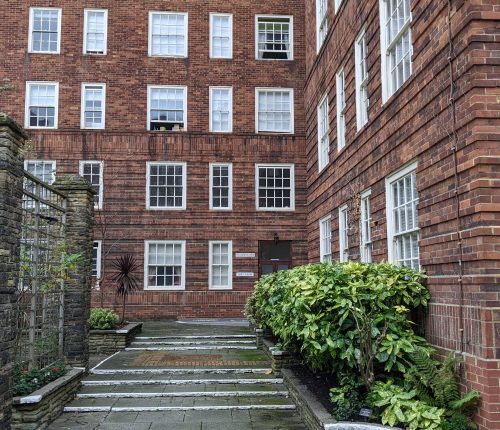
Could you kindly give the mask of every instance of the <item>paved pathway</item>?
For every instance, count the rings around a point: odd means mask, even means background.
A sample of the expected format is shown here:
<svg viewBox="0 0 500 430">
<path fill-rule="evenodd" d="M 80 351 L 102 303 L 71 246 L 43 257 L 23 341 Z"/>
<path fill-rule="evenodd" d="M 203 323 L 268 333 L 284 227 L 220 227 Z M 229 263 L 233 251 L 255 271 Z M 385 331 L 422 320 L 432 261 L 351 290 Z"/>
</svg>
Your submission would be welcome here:
<svg viewBox="0 0 500 430">
<path fill-rule="evenodd" d="M 128 349 L 115 354 L 96 365 L 85 379 L 76 399 L 65 407 L 65 413 L 50 426 L 48 430 L 76 429 L 143 430 L 279 430 L 306 430 L 281 379 L 272 374 L 268 358 L 255 346 L 255 338 L 251 330 L 239 321 L 225 322 L 207 320 L 197 324 L 176 322 L 146 323 L 141 334 Z"/>
</svg>

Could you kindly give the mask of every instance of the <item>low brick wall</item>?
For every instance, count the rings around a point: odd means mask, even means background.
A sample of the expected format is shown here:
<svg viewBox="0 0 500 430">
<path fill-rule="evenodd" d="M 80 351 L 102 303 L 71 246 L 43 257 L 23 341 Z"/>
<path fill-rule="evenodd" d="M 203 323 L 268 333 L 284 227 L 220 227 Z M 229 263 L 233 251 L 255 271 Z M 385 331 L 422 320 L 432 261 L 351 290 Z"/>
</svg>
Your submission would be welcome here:
<svg viewBox="0 0 500 430">
<path fill-rule="evenodd" d="M 80 386 L 80 382 L 84 374 L 84 369 L 71 369 L 63 376 L 27 396 L 13 398 L 12 430 L 40 430 L 44 429 L 62 413 L 64 407 L 69 401 L 73 399 Z"/>
<path fill-rule="evenodd" d="M 91 330 L 89 338 L 89 349 L 91 354 L 110 354 L 116 352 L 129 346 L 137 334 L 139 334 L 142 330 L 142 323 L 131 323 L 120 329 L 114 330 Z"/>
</svg>

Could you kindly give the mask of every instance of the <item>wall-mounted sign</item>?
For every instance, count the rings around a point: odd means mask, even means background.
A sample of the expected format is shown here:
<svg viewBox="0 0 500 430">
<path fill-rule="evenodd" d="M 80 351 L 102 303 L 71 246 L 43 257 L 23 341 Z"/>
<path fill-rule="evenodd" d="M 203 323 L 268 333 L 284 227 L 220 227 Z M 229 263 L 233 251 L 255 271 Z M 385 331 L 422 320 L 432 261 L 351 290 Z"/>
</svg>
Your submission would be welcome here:
<svg viewBox="0 0 500 430">
<path fill-rule="evenodd" d="M 255 277 L 254 272 L 237 272 L 236 275 L 236 277 Z"/>
<path fill-rule="evenodd" d="M 256 254 L 254 253 L 236 253 L 236 258 L 255 258 L 256 256 Z"/>
</svg>

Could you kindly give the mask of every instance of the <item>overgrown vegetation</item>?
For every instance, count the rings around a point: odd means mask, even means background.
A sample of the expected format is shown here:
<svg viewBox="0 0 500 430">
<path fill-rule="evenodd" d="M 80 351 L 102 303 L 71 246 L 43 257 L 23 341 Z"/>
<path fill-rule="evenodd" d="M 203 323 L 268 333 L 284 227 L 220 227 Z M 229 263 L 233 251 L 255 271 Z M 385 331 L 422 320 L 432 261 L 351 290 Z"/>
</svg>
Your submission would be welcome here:
<svg viewBox="0 0 500 430">
<path fill-rule="evenodd" d="M 108 330 L 114 328 L 118 322 L 120 318 L 113 310 L 104 308 L 93 308 L 90 312 L 90 316 L 89 321 L 90 329 L 99 330 Z"/>
<path fill-rule="evenodd" d="M 414 332 L 414 324 L 408 317 L 410 311 L 427 306 L 430 296 L 428 290 L 422 283 L 426 276 L 409 268 L 386 263 L 370 264 L 349 262 L 343 263 L 307 265 L 265 276 L 258 281 L 246 307 L 246 314 L 256 325 L 271 329 L 286 349 L 299 352 L 310 367 L 318 371 L 331 372 L 337 376 L 338 385 L 329 392 L 334 416 L 339 420 L 357 419 L 360 408 L 364 405 L 374 408 L 374 417 L 387 424 L 404 426 L 410 430 L 423 429 L 447 430 L 451 424 L 465 423 L 470 426 L 470 409 L 477 402 L 478 394 L 473 391 L 460 400 L 456 370 L 457 360 L 449 357 L 442 366 L 430 358 L 433 350 L 427 342 Z"/>
<path fill-rule="evenodd" d="M 66 370 L 63 361 L 59 361 L 43 369 L 29 369 L 18 366 L 14 369 L 14 396 L 23 396 L 28 395 L 45 385 L 57 379 L 65 374 Z"/>
</svg>

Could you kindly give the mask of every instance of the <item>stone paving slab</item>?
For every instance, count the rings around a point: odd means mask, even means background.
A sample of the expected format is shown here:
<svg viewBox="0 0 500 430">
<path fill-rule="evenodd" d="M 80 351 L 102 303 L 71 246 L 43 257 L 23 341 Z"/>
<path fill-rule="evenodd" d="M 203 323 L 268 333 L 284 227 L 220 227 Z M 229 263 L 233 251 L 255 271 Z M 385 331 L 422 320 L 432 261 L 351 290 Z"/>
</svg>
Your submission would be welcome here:
<svg viewBox="0 0 500 430">
<path fill-rule="evenodd" d="M 101 381 L 115 381 L 119 382 L 124 381 L 142 381 L 150 383 L 154 383 L 154 381 L 161 381 L 161 383 L 167 383 L 164 381 L 170 381 L 174 383 L 177 381 L 186 381 L 193 380 L 197 383 L 202 380 L 216 381 L 218 385 L 223 383 L 227 380 L 239 380 L 245 382 L 245 380 L 262 380 L 264 384 L 268 380 L 275 384 L 277 380 L 281 381 L 283 380 L 269 373 L 242 374 L 237 373 L 219 374 L 204 373 L 192 374 L 187 373 L 169 374 L 152 374 L 148 373 L 138 374 L 89 374 L 84 380 L 84 386 L 86 381 L 90 381 L 90 383 L 97 383 Z"/>
<path fill-rule="evenodd" d="M 188 429 L 211 430 L 307 430 L 297 413 L 293 411 L 213 411 L 209 413 L 203 411 L 175 412 L 107 413 L 71 413 L 65 414 L 49 426 L 47 430 L 104 430 L 127 429 L 140 430 L 144 429 L 151 430 L 184 430 Z"/>
<path fill-rule="evenodd" d="M 150 385 L 137 383 L 133 385 L 82 386 L 78 394 L 79 397 L 89 397 L 93 395 L 97 397 L 102 397 L 107 394 L 108 397 L 125 396 L 132 396 L 140 394 L 147 394 L 159 396 L 165 396 L 174 394 L 185 395 L 182 393 L 197 393 L 197 395 L 205 395 L 202 393 L 208 393 L 212 395 L 219 393 L 243 393 L 247 392 L 258 393 L 264 395 L 269 392 L 287 392 L 286 387 L 282 384 L 181 384 L 174 385 L 154 384 Z"/>
<path fill-rule="evenodd" d="M 231 349 L 229 350 L 199 350 L 177 351 L 124 351 L 110 357 L 105 361 L 92 370 L 96 371 L 117 369 L 150 369 L 171 368 L 192 369 L 243 368 L 264 368 L 269 367 L 268 357 L 260 350 L 243 350 Z"/>
<path fill-rule="evenodd" d="M 143 322 L 142 332 L 138 335 L 141 337 L 154 336 L 167 336 L 171 337 L 180 336 L 187 336 L 232 335 L 254 335 L 254 330 L 247 326 L 226 324 L 221 325 L 219 320 L 208 320 L 198 324 L 194 321 Z"/>
</svg>

